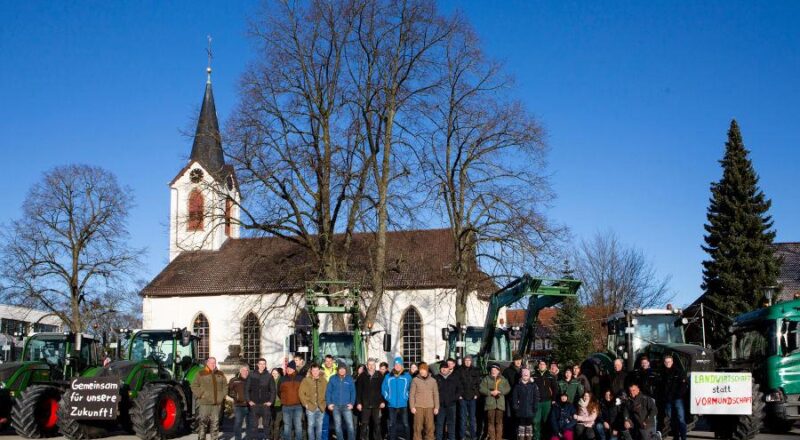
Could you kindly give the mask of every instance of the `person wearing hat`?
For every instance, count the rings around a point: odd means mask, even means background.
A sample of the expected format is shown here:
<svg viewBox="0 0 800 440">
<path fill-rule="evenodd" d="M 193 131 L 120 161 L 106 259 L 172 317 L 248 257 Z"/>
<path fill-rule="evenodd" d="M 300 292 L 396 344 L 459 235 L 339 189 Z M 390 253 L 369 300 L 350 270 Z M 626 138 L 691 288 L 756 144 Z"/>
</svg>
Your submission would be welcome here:
<svg viewBox="0 0 800 440">
<path fill-rule="evenodd" d="M 477 432 L 480 432 L 477 426 L 476 407 L 480 391 L 481 374 L 480 369 L 473 365 L 473 360 L 472 356 L 468 355 L 464 359 L 463 364 L 459 372 L 459 378 L 461 382 L 460 421 L 459 435 L 462 440 L 469 438 L 471 440 L 477 440 Z"/>
<path fill-rule="evenodd" d="M 434 416 L 439 413 L 439 396 L 438 385 L 435 379 L 430 376 L 429 368 L 427 364 L 423 362 L 419 364 L 418 375 L 412 381 L 409 396 L 409 404 L 411 413 L 414 415 L 414 440 L 422 440 L 424 435 L 425 440 L 434 440 Z"/>
<path fill-rule="evenodd" d="M 516 418 L 517 436 L 517 440 L 528 440 L 532 439 L 533 432 L 532 423 L 538 408 L 539 399 L 538 388 L 531 378 L 531 372 L 526 366 L 522 370 L 521 379 L 514 387 L 512 393 L 511 406 L 513 407 Z"/>
<path fill-rule="evenodd" d="M 409 440 L 408 411 L 408 402 L 412 378 L 410 374 L 404 370 L 402 357 L 395 356 L 393 368 L 384 378 L 382 385 L 382 395 L 388 406 L 388 423 L 387 428 L 389 440 L 397 440 L 399 435 L 404 439 Z"/>
<path fill-rule="evenodd" d="M 538 367 L 533 377 L 533 381 L 537 385 L 539 393 L 539 400 L 538 409 L 534 421 L 534 440 L 540 440 L 545 437 L 543 432 L 546 428 L 551 407 L 558 397 L 559 391 L 559 387 L 556 379 L 547 368 L 547 362 L 542 358 L 538 363 Z"/>
<path fill-rule="evenodd" d="M 502 440 L 503 436 L 503 419 L 506 406 L 505 396 L 512 390 L 506 378 L 500 374 L 500 366 L 494 362 L 490 367 L 490 373 L 482 379 L 479 389 L 482 395 L 486 396 L 485 403 L 485 410 L 487 414 L 487 436 L 488 440 Z"/>
<path fill-rule="evenodd" d="M 294 430 L 294 440 L 302 440 L 303 436 L 302 427 L 302 418 L 303 408 L 300 399 L 300 388 L 302 379 L 297 372 L 297 363 L 293 360 L 288 363 L 286 367 L 286 374 L 279 380 L 278 389 L 278 394 L 281 401 L 284 422 L 283 435 L 283 440 L 292 440 L 292 433 Z"/>
<path fill-rule="evenodd" d="M 344 362 L 338 363 L 337 373 L 329 380 L 326 392 L 326 400 L 328 407 L 332 414 L 337 440 L 355 440 L 355 435 L 353 417 L 352 411 L 355 405 L 356 393 L 354 380 L 348 372 L 347 366 Z"/>
</svg>

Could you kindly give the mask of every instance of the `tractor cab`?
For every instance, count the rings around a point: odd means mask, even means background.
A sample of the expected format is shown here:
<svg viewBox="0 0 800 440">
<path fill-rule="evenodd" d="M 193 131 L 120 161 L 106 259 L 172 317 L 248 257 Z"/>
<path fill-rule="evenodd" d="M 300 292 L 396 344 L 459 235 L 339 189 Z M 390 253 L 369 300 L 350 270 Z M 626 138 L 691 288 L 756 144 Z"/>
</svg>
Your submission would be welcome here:
<svg viewBox="0 0 800 440">
<path fill-rule="evenodd" d="M 174 329 L 168 330 L 141 330 L 133 332 L 123 332 L 126 336 L 126 360 L 135 363 L 149 360 L 155 362 L 160 370 L 167 372 L 173 379 L 182 377 L 194 363 L 197 356 L 197 337 L 193 335 L 186 329 Z"/>
<path fill-rule="evenodd" d="M 100 360 L 100 346 L 90 335 L 67 333 L 36 333 L 28 337 L 25 341 L 23 351 L 20 357 L 20 362 L 39 363 L 46 364 L 50 371 L 49 380 L 54 381 L 59 381 L 67 379 L 72 376 L 72 371 L 80 371 L 88 367 L 98 365 Z"/>
<path fill-rule="evenodd" d="M 480 351 L 485 331 L 485 327 L 477 327 L 470 326 L 463 328 L 461 332 L 454 328 L 448 329 L 443 329 L 443 338 L 447 343 L 447 353 L 449 358 L 457 359 L 463 356 L 477 356 Z M 490 350 L 486 353 L 487 363 L 491 363 L 496 362 L 502 365 L 510 364 L 512 358 L 510 336 L 511 330 L 504 328 L 496 328 L 494 333 L 493 342 L 490 346 Z M 463 355 L 459 350 L 463 349 Z"/>
</svg>

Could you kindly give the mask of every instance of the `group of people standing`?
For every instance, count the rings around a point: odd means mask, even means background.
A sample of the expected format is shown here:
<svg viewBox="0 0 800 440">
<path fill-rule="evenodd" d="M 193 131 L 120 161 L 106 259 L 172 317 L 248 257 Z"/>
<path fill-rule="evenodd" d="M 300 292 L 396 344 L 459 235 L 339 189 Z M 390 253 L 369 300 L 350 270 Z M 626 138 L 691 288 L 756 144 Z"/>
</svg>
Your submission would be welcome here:
<svg viewBox="0 0 800 440">
<path fill-rule="evenodd" d="M 588 379 L 575 364 L 560 372 L 558 363 L 539 360 L 532 372 L 517 356 L 505 370 L 498 364 L 491 364 L 485 376 L 468 355 L 459 366 L 453 358 L 441 363 L 437 374 L 433 374 L 427 363 L 412 364 L 406 369 L 401 357 L 395 357 L 392 367 L 372 359 L 353 374 L 344 362 L 337 364 L 329 354 L 322 365 L 314 363 L 306 366 L 301 357 L 289 362 L 284 369 L 274 368 L 269 372 L 265 359 L 259 359 L 254 372 L 244 365 L 224 390 L 225 379 L 212 357 L 192 385 L 200 404 L 198 430 L 199 440 L 205 440 L 206 426 L 211 425 L 211 438 L 216 439 L 219 409 L 226 394 L 234 401 L 234 440 L 242 440 L 242 424 L 247 426 L 248 439 L 291 440 L 322 440 L 323 427 L 331 424 L 337 440 L 378 440 L 445 440 L 479 440 L 485 431 L 487 440 L 563 440 L 650 440 L 655 438 L 659 408 L 673 422 L 677 439 L 686 440 L 686 429 L 683 401 L 687 387 L 685 375 L 677 370 L 671 357 L 665 357 L 663 371 L 657 373 L 650 368 L 648 359 L 642 357 L 641 368 L 627 375 L 619 358 L 614 363 L 614 369 L 608 377 Z M 264 434 L 258 432 L 259 422 L 264 426 Z"/>
</svg>

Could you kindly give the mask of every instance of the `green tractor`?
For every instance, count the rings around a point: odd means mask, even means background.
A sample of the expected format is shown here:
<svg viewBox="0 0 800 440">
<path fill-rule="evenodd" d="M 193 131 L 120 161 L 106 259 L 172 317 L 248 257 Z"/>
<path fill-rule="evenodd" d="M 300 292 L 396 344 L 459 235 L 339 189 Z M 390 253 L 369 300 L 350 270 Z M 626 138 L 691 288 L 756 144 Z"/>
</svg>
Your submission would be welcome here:
<svg viewBox="0 0 800 440">
<path fill-rule="evenodd" d="M 142 440 L 160 440 L 176 437 L 187 432 L 194 418 L 195 406 L 190 387 L 192 381 L 204 367 L 197 359 L 197 338 L 185 329 L 174 329 L 168 330 L 152 330 L 122 331 L 126 346 L 123 360 L 112 362 L 92 378 L 99 383 L 111 381 L 121 384 L 117 412 L 120 416 L 107 420 L 70 415 L 70 392 L 66 392 L 59 408 L 59 425 L 64 436 L 72 440 L 81 440 L 103 436 L 116 427 L 133 432 Z"/>
<path fill-rule="evenodd" d="M 569 297 L 574 297 L 581 284 L 577 279 L 552 279 L 536 278 L 526 274 L 516 279 L 492 294 L 489 300 L 484 327 L 454 327 L 442 329 L 442 337 L 447 343 L 446 352 L 449 357 L 459 360 L 468 355 L 473 356 L 477 365 L 486 373 L 489 363 L 497 362 L 504 368 L 512 362 L 510 332 L 521 331 L 520 342 L 517 351 L 525 357 L 530 349 L 539 312 L 544 308 L 553 307 Z M 500 310 L 524 299 L 528 297 L 528 304 L 524 326 L 520 329 L 508 329 L 496 327 Z"/>
<path fill-rule="evenodd" d="M 67 333 L 36 333 L 26 338 L 19 361 L 0 364 L 0 421 L 4 426 L 10 422 L 18 435 L 28 438 L 40 438 L 56 436 L 58 432 L 57 419 L 58 403 L 71 378 L 96 372 L 100 363 L 100 344 L 89 335 Z"/>
<path fill-rule="evenodd" d="M 731 366 L 726 371 L 752 372 L 752 411 L 750 415 L 736 416 L 710 416 L 712 427 L 718 437 L 730 438 L 741 440 L 754 438 L 763 428 L 774 433 L 785 433 L 791 430 L 796 422 L 800 421 L 800 299 L 776 304 L 737 316 L 731 328 L 732 340 Z"/>
<path fill-rule="evenodd" d="M 289 350 L 293 353 L 305 353 L 311 361 L 322 364 L 324 356 L 329 354 L 339 361 L 344 361 L 351 369 L 365 362 L 367 356 L 365 338 L 370 336 L 370 330 L 364 331 L 362 327 L 360 308 L 360 291 L 357 285 L 343 281 L 316 281 L 306 283 L 305 299 L 306 309 L 311 322 L 310 330 L 306 332 L 299 332 L 289 337 Z M 320 332 L 320 317 L 325 314 L 345 315 L 349 318 L 348 325 L 351 330 Z M 390 334 L 384 334 L 383 346 L 385 351 L 391 351 L 391 338 Z"/>
</svg>

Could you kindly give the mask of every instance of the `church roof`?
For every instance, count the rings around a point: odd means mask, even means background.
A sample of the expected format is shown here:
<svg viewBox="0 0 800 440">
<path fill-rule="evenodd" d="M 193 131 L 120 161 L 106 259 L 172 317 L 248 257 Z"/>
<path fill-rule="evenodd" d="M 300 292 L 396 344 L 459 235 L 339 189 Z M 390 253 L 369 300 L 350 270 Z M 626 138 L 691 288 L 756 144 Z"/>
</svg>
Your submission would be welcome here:
<svg viewBox="0 0 800 440">
<path fill-rule="evenodd" d="M 800 294 L 800 242 L 775 243 L 775 249 L 776 255 L 783 259 L 782 261 L 778 283 L 783 287 L 780 294 L 782 299 L 792 299 L 794 294 Z"/>
<path fill-rule="evenodd" d="M 205 91 L 190 157 L 190 162 L 196 160 L 211 173 L 217 176 L 222 176 L 224 173 L 225 164 L 219 127 L 211 83 L 210 78 L 206 85 Z"/>
<path fill-rule="evenodd" d="M 204 295 L 295 292 L 303 290 L 305 282 L 322 278 L 313 266 L 313 258 L 305 248 L 288 240 L 276 237 L 230 239 L 217 251 L 194 251 L 181 253 L 160 272 L 140 293 L 144 296 L 185 296 Z M 451 265 L 454 260 L 454 243 L 449 229 L 395 231 L 387 233 L 387 270 L 386 289 L 398 290 L 409 289 L 456 288 L 456 279 L 451 270 Z M 342 279 L 369 286 L 370 249 L 375 234 L 358 233 L 353 235 L 352 256 L 349 273 L 341 275 Z M 496 288 L 485 276 L 480 293 L 490 292 Z M 335 240 L 341 243 L 342 235 L 336 235 Z"/>
</svg>

